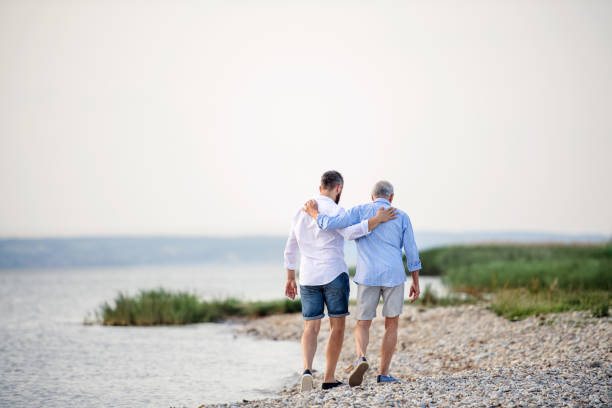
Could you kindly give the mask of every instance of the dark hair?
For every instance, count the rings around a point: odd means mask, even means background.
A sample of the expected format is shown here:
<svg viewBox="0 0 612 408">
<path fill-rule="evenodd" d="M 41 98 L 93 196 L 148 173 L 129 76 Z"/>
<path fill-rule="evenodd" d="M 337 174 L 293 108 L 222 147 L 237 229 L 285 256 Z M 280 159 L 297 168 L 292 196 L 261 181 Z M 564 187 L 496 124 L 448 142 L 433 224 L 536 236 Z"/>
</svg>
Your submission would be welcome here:
<svg viewBox="0 0 612 408">
<path fill-rule="evenodd" d="M 339 171 L 331 170 L 324 173 L 321 178 L 321 187 L 325 190 L 335 189 L 334 188 L 339 185 L 343 185 L 343 178 Z"/>
</svg>

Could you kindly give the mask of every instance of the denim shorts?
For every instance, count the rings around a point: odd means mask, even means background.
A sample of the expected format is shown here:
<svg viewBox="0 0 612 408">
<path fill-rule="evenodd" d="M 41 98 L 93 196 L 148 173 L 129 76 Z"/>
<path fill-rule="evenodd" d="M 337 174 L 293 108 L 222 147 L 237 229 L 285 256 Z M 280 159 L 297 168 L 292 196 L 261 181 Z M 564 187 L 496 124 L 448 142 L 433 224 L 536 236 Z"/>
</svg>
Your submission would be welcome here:
<svg viewBox="0 0 612 408">
<path fill-rule="evenodd" d="M 327 308 L 327 312 L 330 317 L 341 317 L 349 315 L 348 308 L 350 288 L 348 273 L 342 273 L 330 282 L 324 285 L 300 285 L 300 293 L 302 305 L 302 312 L 304 320 L 312 320 L 324 318 L 324 304 Z"/>
</svg>

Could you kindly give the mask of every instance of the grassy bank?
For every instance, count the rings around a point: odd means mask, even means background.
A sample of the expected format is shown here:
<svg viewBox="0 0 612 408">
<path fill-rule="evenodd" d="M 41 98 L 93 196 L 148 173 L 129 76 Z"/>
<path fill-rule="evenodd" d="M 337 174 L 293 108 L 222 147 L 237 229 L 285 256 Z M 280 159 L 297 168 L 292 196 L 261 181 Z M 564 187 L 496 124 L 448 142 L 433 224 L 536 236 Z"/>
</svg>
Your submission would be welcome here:
<svg viewBox="0 0 612 408">
<path fill-rule="evenodd" d="M 137 295 L 131 296 L 121 293 L 114 299 L 114 305 L 104 303 L 100 308 L 97 314 L 98 320 L 105 325 L 128 326 L 177 325 L 194 323 L 211 322 L 217 322 L 230 317 L 259 317 L 282 313 L 292 313 L 301 311 L 301 300 L 292 301 L 288 299 L 271 301 L 242 302 L 236 299 L 205 301 L 190 293 L 169 291 L 162 289 L 154 290 L 140 291 Z"/>
<path fill-rule="evenodd" d="M 602 317 L 609 316 L 610 296 L 608 291 L 591 290 L 587 291 L 575 291 L 571 292 L 561 291 L 545 291 L 533 292 L 524 288 L 519 288 L 515 289 L 503 289 L 496 292 L 490 307 L 492 311 L 511 320 L 519 320 L 532 315 L 536 315 L 581 310 L 590 310 L 594 317 Z"/>
<path fill-rule="evenodd" d="M 455 289 L 465 288 L 490 291 L 502 288 L 535 287 L 554 287 L 565 290 L 612 290 L 612 244 L 598 245 L 506 245 L 451 246 L 422 251 L 423 275 L 442 275 L 445 282 Z"/>
<path fill-rule="evenodd" d="M 520 319 L 532 315 L 577 310 L 591 310 L 593 315 L 600 317 L 608 315 L 612 285 L 612 244 L 599 245 L 489 245 L 455 246 L 434 249 L 421 252 L 424 275 L 441 275 L 444 281 L 451 289 L 478 297 L 484 292 L 492 294 L 491 310 L 510 319 Z"/>
<path fill-rule="evenodd" d="M 530 315 L 577 310 L 591 310 L 594 316 L 608 316 L 612 286 L 612 243 L 598 245 L 517 244 L 462 245 L 437 248 L 421 251 L 420 256 L 423 266 L 421 275 L 440 276 L 452 291 L 464 293 L 462 297 L 451 295 L 441 298 L 426 288 L 417 304 L 436 306 L 452 305 L 477 302 L 486 293 L 491 294 L 491 310 L 510 319 L 520 319 Z M 354 275 L 355 269 L 351 268 L 349 272 Z"/>
</svg>

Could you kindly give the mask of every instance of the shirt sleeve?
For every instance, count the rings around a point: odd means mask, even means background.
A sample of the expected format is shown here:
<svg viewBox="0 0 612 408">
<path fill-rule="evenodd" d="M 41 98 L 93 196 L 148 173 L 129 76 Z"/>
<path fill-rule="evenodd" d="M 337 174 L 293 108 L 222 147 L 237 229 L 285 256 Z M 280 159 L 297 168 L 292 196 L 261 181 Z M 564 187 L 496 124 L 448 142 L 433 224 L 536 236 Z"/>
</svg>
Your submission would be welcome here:
<svg viewBox="0 0 612 408">
<path fill-rule="evenodd" d="M 292 226 L 288 240 L 287 240 L 284 252 L 284 265 L 286 269 L 293 270 L 295 271 L 297 268 L 297 261 L 299 248 L 295 234 L 293 226 Z"/>
<path fill-rule="evenodd" d="M 406 255 L 408 271 L 413 272 L 421 269 L 422 265 L 418 254 L 418 249 L 414 237 L 412 226 L 410 220 L 408 216 L 406 216 L 406 220 L 404 224 L 403 239 L 403 243 L 404 251 Z"/>
<path fill-rule="evenodd" d="M 359 207 L 355 206 L 347 211 L 340 207 L 339 213 L 334 216 L 330 216 L 325 214 L 319 214 L 317 218 L 316 222 L 320 229 L 325 230 L 333 230 L 345 228 L 358 223 L 361 222 Z"/>
<path fill-rule="evenodd" d="M 344 238 L 350 240 L 354 240 L 369 234 L 370 233 L 369 229 L 368 220 L 366 219 L 357 224 L 355 224 L 346 228 L 340 229 L 336 231 L 341 234 Z"/>
</svg>

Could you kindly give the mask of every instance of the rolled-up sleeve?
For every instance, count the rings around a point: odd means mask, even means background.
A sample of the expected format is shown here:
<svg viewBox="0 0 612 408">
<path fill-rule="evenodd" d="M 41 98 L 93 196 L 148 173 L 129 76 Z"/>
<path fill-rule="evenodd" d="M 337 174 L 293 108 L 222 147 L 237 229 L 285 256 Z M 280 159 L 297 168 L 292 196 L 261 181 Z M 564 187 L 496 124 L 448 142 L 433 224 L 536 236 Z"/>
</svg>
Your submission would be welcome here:
<svg viewBox="0 0 612 408">
<path fill-rule="evenodd" d="M 292 226 L 288 240 L 287 240 L 284 252 L 284 264 L 285 268 L 292 270 L 297 270 L 297 263 L 299 247 L 297 241 L 294 230 Z"/>
<path fill-rule="evenodd" d="M 422 266 L 419 258 L 418 249 L 414 237 L 413 229 L 410 220 L 407 215 L 404 222 L 403 239 L 403 244 L 404 250 L 406 257 L 408 270 L 412 272 L 420 270 Z"/>
</svg>

